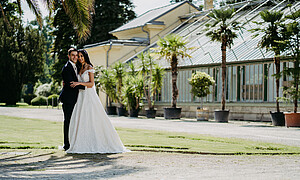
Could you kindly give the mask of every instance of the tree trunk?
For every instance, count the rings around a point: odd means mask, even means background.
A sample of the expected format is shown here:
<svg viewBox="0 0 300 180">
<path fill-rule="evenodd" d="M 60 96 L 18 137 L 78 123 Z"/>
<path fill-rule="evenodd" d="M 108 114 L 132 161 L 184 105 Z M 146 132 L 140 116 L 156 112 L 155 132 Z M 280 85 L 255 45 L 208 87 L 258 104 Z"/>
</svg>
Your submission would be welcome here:
<svg viewBox="0 0 300 180">
<path fill-rule="evenodd" d="M 276 98 L 277 96 L 276 101 L 276 111 L 279 112 L 280 112 L 279 103 L 278 96 L 279 98 L 279 84 L 280 86 L 279 82 L 280 78 L 279 76 L 280 72 L 280 60 L 279 56 L 278 58 L 279 54 L 275 54 L 274 61 L 275 66 L 276 70 L 276 77 L 275 75 L 276 82 L 275 80 L 276 84 Z"/>
<path fill-rule="evenodd" d="M 148 99 L 148 105 L 150 110 L 153 110 L 154 108 L 152 104 L 151 97 L 151 90 L 152 76 L 152 64 L 151 63 L 153 62 L 150 62 L 150 72 L 149 77 L 150 75 L 149 80 L 148 95 L 149 96 Z"/>
<path fill-rule="evenodd" d="M 299 95 L 298 97 L 299 92 L 298 94 L 299 88 L 299 74 L 300 76 L 299 69 L 299 62 L 297 58 L 294 63 L 294 72 L 295 70 L 294 75 L 295 73 L 294 82 L 296 90 L 296 93 L 294 99 L 294 113 L 297 113 L 298 103 Z"/>
<path fill-rule="evenodd" d="M 222 66 L 221 64 L 222 68 L 222 97 L 221 102 L 222 106 L 222 110 L 225 110 L 225 101 L 226 103 L 225 96 L 225 87 L 226 71 L 226 40 L 223 40 L 221 47 L 222 55 Z"/>
<path fill-rule="evenodd" d="M 176 85 L 177 80 L 178 68 L 177 70 L 178 61 L 177 57 L 173 55 L 172 58 L 171 63 L 172 79 L 172 100 L 171 104 L 173 108 L 176 108 L 177 98 L 178 94 L 177 83 Z"/>
</svg>

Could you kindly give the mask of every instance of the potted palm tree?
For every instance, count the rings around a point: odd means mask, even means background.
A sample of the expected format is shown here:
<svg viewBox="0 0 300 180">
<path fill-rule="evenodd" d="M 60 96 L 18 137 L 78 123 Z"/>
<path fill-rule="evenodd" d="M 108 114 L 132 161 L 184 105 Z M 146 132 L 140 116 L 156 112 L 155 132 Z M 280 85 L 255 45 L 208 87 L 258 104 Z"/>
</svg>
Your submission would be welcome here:
<svg viewBox="0 0 300 180">
<path fill-rule="evenodd" d="M 129 111 L 129 116 L 132 117 L 138 117 L 138 115 L 141 105 L 141 101 L 143 97 L 144 93 L 143 88 L 144 84 L 142 76 L 136 71 L 135 70 L 133 63 L 129 63 L 129 71 L 126 73 L 124 87 L 123 85 L 122 90 L 123 98 L 124 96 L 123 102 L 127 107 Z"/>
<path fill-rule="evenodd" d="M 214 24 L 207 24 L 208 30 L 209 30 L 206 34 L 207 36 L 211 38 L 212 41 L 216 41 L 221 43 L 222 59 L 221 68 L 222 66 L 222 100 L 221 98 L 222 109 L 220 110 L 215 110 L 215 120 L 218 122 L 228 122 L 229 114 L 229 110 L 225 110 L 225 90 L 226 68 L 226 50 L 228 46 L 230 49 L 233 44 L 233 40 L 238 37 L 235 31 L 236 31 L 240 29 L 239 23 L 235 21 L 231 21 L 231 20 L 234 15 L 234 9 L 215 9 L 208 15 L 214 20 Z"/>
<path fill-rule="evenodd" d="M 265 10 L 259 13 L 263 21 L 261 22 L 253 22 L 259 25 L 259 27 L 251 30 L 251 31 L 257 33 L 253 36 L 255 37 L 261 34 L 263 34 L 262 38 L 261 39 L 257 45 L 261 48 L 266 48 L 267 51 L 273 51 L 275 55 L 274 58 L 274 62 L 276 71 L 274 75 L 276 84 L 276 112 L 270 112 L 272 119 L 272 124 L 276 126 L 284 126 L 284 116 L 283 112 L 280 112 L 279 101 L 279 85 L 280 87 L 279 81 L 281 76 L 280 71 L 280 55 L 281 53 L 284 49 L 284 45 L 279 42 L 283 39 L 279 32 L 281 28 L 281 24 L 283 19 L 283 13 L 278 11 L 271 11 Z"/>
<path fill-rule="evenodd" d="M 157 92 L 161 90 L 163 81 L 162 82 L 163 77 L 164 69 L 163 69 L 156 64 L 155 64 L 154 60 L 149 51 L 145 52 L 143 52 L 137 56 L 140 61 L 140 73 L 143 78 L 143 85 L 144 95 L 147 101 L 148 107 L 148 109 L 145 109 L 147 118 L 155 118 L 156 114 L 156 110 L 154 107 L 155 97 Z"/>
<path fill-rule="evenodd" d="M 123 83 L 123 77 L 125 74 L 124 66 L 123 63 L 119 62 L 118 62 L 112 66 L 113 75 L 116 80 L 117 95 L 117 99 L 116 99 L 120 106 L 117 108 L 118 110 L 117 112 L 119 116 L 127 116 L 127 113 L 126 108 L 123 103 L 122 89 Z"/>
<path fill-rule="evenodd" d="M 107 95 L 108 99 L 108 104 L 106 108 L 107 110 L 107 114 L 110 115 L 117 115 L 116 106 L 114 106 L 113 107 L 112 102 L 115 102 L 117 99 L 116 85 L 116 81 L 113 75 L 112 71 L 113 70 L 96 67 L 95 70 L 96 70 L 95 75 L 95 82 L 97 87 L 103 92 Z"/>
<path fill-rule="evenodd" d="M 157 43 L 158 47 L 157 49 L 156 47 L 156 52 L 161 58 L 165 58 L 170 63 L 172 76 L 172 96 L 171 107 L 168 107 L 164 108 L 164 115 L 165 119 L 180 119 L 181 115 L 181 108 L 180 108 L 176 106 L 177 102 L 178 92 L 177 83 L 178 67 L 178 62 L 179 58 L 190 57 L 192 57 L 186 52 L 194 48 L 190 48 L 186 47 L 186 46 L 188 42 L 180 36 L 175 34 L 170 34 L 162 38 L 160 38 Z"/>
<path fill-rule="evenodd" d="M 192 86 L 191 93 L 196 97 L 202 98 L 201 99 L 201 106 L 199 107 L 197 107 L 197 111 L 203 111 L 207 110 L 203 108 L 203 97 L 205 97 L 209 94 L 211 93 L 210 90 L 210 86 L 214 84 L 215 82 L 211 76 L 204 72 L 194 72 L 189 80 L 189 84 Z M 208 118 L 207 116 L 201 117 L 202 116 L 197 116 L 197 121 L 208 120 Z"/>
<path fill-rule="evenodd" d="M 291 58 L 293 63 L 293 67 L 287 68 L 285 68 L 283 72 L 286 75 L 290 75 L 293 79 L 292 84 L 293 85 L 284 90 L 284 95 L 286 95 L 290 97 L 286 100 L 290 100 L 294 103 L 294 107 L 293 112 L 289 113 L 285 113 L 285 125 L 288 127 L 300 127 L 300 113 L 297 112 L 298 104 L 298 100 L 300 96 L 299 86 L 300 80 L 300 66 L 299 68 L 300 62 L 300 25 L 299 20 L 300 14 L 300 10 L 294 11 L 292 10 L 291 5 L 288 5 L 290 9 L 291 13 L 291 14 L 286 16 L 286 17 L 290 22 L 286 24 L 285 23 L 285 28 L 283 30 L 283 36 L 285 39 L 283 42 L 288 53 L 288 54 Z"/>
</svg>

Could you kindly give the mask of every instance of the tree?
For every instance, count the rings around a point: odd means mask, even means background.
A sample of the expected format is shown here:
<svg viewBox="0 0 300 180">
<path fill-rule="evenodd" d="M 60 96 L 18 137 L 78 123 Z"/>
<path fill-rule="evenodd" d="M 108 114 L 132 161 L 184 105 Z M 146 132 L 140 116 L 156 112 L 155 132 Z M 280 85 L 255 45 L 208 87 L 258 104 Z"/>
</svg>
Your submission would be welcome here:
<svg viewBox="0 0 300 180">
<path fill-rule="evenodd" d="M 50 23 L 54 20 L 51 18 L 51 20 L 48 16 L 46 17 L 45 17 L 43 21 L 44 21 L 42 28 L 39 25 L 38 27 L 38 22 L 35 20 L 31 21 L 30 24 L 30 25 L 35 26 L 37 26 L 41 32 L 41 33 L 44 37 L 46 42 L 45 47 L 46 47 L 46 51 L 44 53 L 45 59 L 46 61 L 44 65 L 44 74 L 38 79 L 43 83 L 50 83 L 52 79 L 51 80 L 51 76 L 53 73 L 51 70 L 51 68 L 54 63 L 54 56 L 51 55 L 51 53 L 53 46 L 54 40 L 54 36 L 50 34 L 53 30 L 52 24 Z"/>
<path fill-rule="evenodd" d="M 35 29 L 31 26 L 23 27 L 21 20 L 14 12 L 17 12 L 16 5 L 15 3 L 8 3 L 8 1 L 1 1 L 1 6 L 3 10 L 4 16 L 0 14 L 0 26 L 4 28 L 0 28 L 0 57 L 1 61 L 0 66 L 0 77 L 1 75 L 0 83 L 2 87 L 0 87 L 0 100 L 8 105 L 15 105 L 18 100 L 20 100 L 21 92 L 23 85 L 27 83 L 31 83 L 34 84 L 43 72 L 43 65 L 45 61 L 43 54 L 45 50 L 45 41 L 39 30 Z M 7 20 L 10 26 L 5 22 Z"/>
<path fill-rule="evenodd" d="M 53 48 L 53 57 L 56 61 L 52 68 L 53 72 L 52 77 L 56 82 L 61 82 L 62 80 L 61 71 L 63 67 L 67 62 L 68 58 L 68 54 L 67 52 L 69 48 L 73 46 L 77 46 L 78 42 L 78 38 L 77 38 L 75 30 L 72 28 L 72 24 L 69 23 L 70 19 L 67 15 L 63 9 L 61 4 L 57 11 L 56 15 L 54 17 L 52 25 L 55 30 L 52 33 L 55 39 L 54 41 Z"/>
<path fill-rule="evenodd" d="M 70 19 L 73 25 L 74 29 L 76 29 L 76 31 L 80 40 L 85 40 L 90 34 L 90 30 L 92 22 L 92 20 L 91 15 L 94 10 L 94 0 L 66 0 L 68 1 L 62 0 L 43 0 L 46 5 L 47 8 L 50 12 L 58 10 L 57 9 L 56 5 L 59 4 L 58 5 L 62 4 L 64 10 Z M 38 22 L 41 27 L 42 25 L 42 17 L 38 2 L 37 0 L 26 0 L 26 2 L 35 15 Z M 19 10 L 20 16 L 22 13 L 21 0 L 17 0 L 18 12 Z M 5 20 L 7 18 L 5 15 L 2 4 L 0 2 L 0 9 Z M 10 26 L 10 24 L 7 25 Z"/>
<path fill-rule="evenodd" d="M 95 0 L 95 4 L 94 7 L 95 11 L 92 17 L 93 18 L 93 22 L 91 30 L 91 35 L 84 44 L 91 44 L 115 38 L 114 36 L 108 33 L 109 32 L 117 28 L 131 20 L 135 18 L 136 16 L 134 11 L 132 10 L 134 6 L 133 5 L 130 0 Z"/>
<path fill-rule="evenodd" d="M 136 57 L 140 60 L 139 69 L 143 79 L 143 85 L 144 95 L 147 100 L 149 110 L 154 110 L 154 105 L 156 92 L 161 90 L 163 82 L 164 69 L 157 65 L 153 57 L 148 50 L 147 52 L 143 52 Z"/>
<path fill-rule="evenodd" d="M 207 36 L 211 38 L 212 41 L 220 42 L 221 44 L 222 58 L 221 68 L 222 66 L 222 97 L 221 102 L 223 112 L 225 109 L 225 90 L 226 68 L 226 51 L 228 46 L 230 48 L 233 44 L 233 40 L 238 37 L 235 31 L 236 31 L 240 28 L 239 23 L 235 21 L 231 21 L 231 19 L 234 15 L 234 9 L 215 9 L 208 15 L 215 21 L 214 24 L 208 24 L 207 27 L 213 29 L 206 33 Z"/>
<path fill-rule="evenodd" d="M 289 23 L 285 24 L 285 28 L 282 29 L 281 33 L 283 34 L 284 40 L 282 41 L 285 46 L 286 50 L 287 53 L 288 51 L 288 55 L 292 57 L 293 67 L 288 68 L 284 69 L 283 73 L 287 75 L 291 75 L 293 79 L 291 87 L 287 87 L 287 88 L 284 92 L 284 94 L 290 95 L 291 98 L 294 104 L 294 113 L 297 113 L 298 104 L 298 100 L 300 96 L 299 86 L 300 80 L 300 66 L 299 68 L 300 62 L 300 24 L 298 18 L 299 20 L 300 14 L 300 10 L 292 10 L 291 5 L 288 5 L 289 9 L 290 7 L 291 14 L 286 16 L 287 17 L 285 18 L 289 20 Z"/>
<path fill-rule="evenodd" d="M 161 58 L 165 58 L 170 63 L 172 76 L 172 100 L 171 104 L 172 108 L 176 108 L 178 93 L 177 84 L 178 67 L 177 69 L 178 64 L 178 60 L 181 56 L 181 58 L 188 57 L 192 57 L 186 52 L 194 48 L 190 48 L 186 47 L 186 46 L 188 42 L 180 36 L 175 34 L 170 34 L 162 38 L 161 37 L 157 43 L 158 47 L 157 49 L 156 47 L 156 52 Z"/>
<path fill-rule="evenodd" d="M 123 78 L 125 74 L 125 68 L 123 63 L 119 62 L 118 62 L 112 66 L 113 73 L 114 77 L 116 80 L 117 96 L 117 101 L 120 105 L 121 108 L 124 108 L 122 92 L 122 88 L 124 83 L 123 82 Z"/>
<path fill-rule="evenodd" d="M 191 93 L 196 97 L 202 98 L 201 99 L 201 108 L 203 108 L 203 97 L 205 97 L 209 94 L 211 93 L 210 88 L 210 86 L 214 84 L 215 82 L 212 77 L 207 74 L 208 73 L 202 72 L 194 72 L 189 80 L 189 84 L 192 86 Z"/>
<path fill-rule="evenodd" d="M 257 45 L 261 48 L 266 48 L 267 51 L 273 51 L 275 55 L 274 57 L 274 61 L 276 72 L 274 76 L 275 76 L 276 82 L 276 108 L 277 112 L 280 112 L 279 103 L 278 96 L 279 98 L 279 90 L 280 70 L 280 55 L 281 53 L 284 49 L 284 45 L 279 42 L 283 39 L 279 32 L 281 28 L 281 24 L 283 19 L 283 13 L 278 11 L 271 11 L 265 10 L 259 13 L 263 21 L 261 22 L 254 22 L 260 26 L 260 27 L 250 30 L 253 32 L 262 33 L 263 35 L 261 39 Z M 254 37 L 258 36 L 260 34 L 255 34 Z"/>
</svg>

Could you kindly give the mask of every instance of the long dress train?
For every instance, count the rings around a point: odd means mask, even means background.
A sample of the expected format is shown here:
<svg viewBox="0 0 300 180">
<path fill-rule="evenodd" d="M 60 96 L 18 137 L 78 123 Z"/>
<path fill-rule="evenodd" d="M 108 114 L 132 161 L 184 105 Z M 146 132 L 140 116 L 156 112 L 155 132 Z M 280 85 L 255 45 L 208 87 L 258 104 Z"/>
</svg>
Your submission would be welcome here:
<svg viewBox="0 0 300 180">
<path fill-rule="evenodd" d="M 125 148 L 104 109 L 96 92 L 95 85 L 91 88 L 87 88 L 79 91 L 77 102 L 74 108 L 72 116 L 70 122 L 69 134 L 70 148 L 65 152 L 70 153 L 120 153 L 130 151 Z M 81 82 L 89 82 L 89 76 L 88 72 L 94 73 L 93 69 L 85 71 L 82 75 L 78 75 L 78 80 Z"/>
</svg>

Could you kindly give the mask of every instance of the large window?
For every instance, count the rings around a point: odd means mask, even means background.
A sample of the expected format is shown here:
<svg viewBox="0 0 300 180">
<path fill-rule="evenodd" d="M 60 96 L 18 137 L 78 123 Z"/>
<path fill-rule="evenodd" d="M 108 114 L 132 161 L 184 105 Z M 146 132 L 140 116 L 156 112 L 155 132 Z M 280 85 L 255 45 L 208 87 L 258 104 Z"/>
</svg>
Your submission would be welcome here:
<svg viewBox="0 0 300 180">
<path fill-rule="evenodd" d="M 225 93 L 227 102 L 275 102 L 276 98 L 275 87 L 275 79 L 273 75 L 275 71 L 274 63 L 261 63 L 259 64 L 253 64 L 233 65 L 227 66 L 226 74 L 227 76 L 225 84 Z M 180 69 L 178 74 L 177 85 L 179 91 L 178 102 L 200 102 L 200 98 L 194 98 L 190 92 L 191 88 L 188 82 L 188 80 L 191 76 L 193 72 L 199 71 L 208 73 L 209 75 L 213 77 L 216 83 L 211 89 L 211 94 L 204 98 L 204 102 L 220 102 L 222 94 L 222 70 L 219 65 L 216 67 L 205 67 L 189 69 Z M 165 77 L 160 100 L 163 102 L 171 102 L 172 95 L 171 76 L 170 70 L 168 71 Z M 280 81 L 280 86 L 288 86 L 291 80 L 291 77 L 284 76 Z M 285 62 L 281 64 L 281 68 L 288 67 L 292 66 L 292 63 Z M 280 95 L 282 95 L 282 88 L 280 88 Z"/>
</svg>

